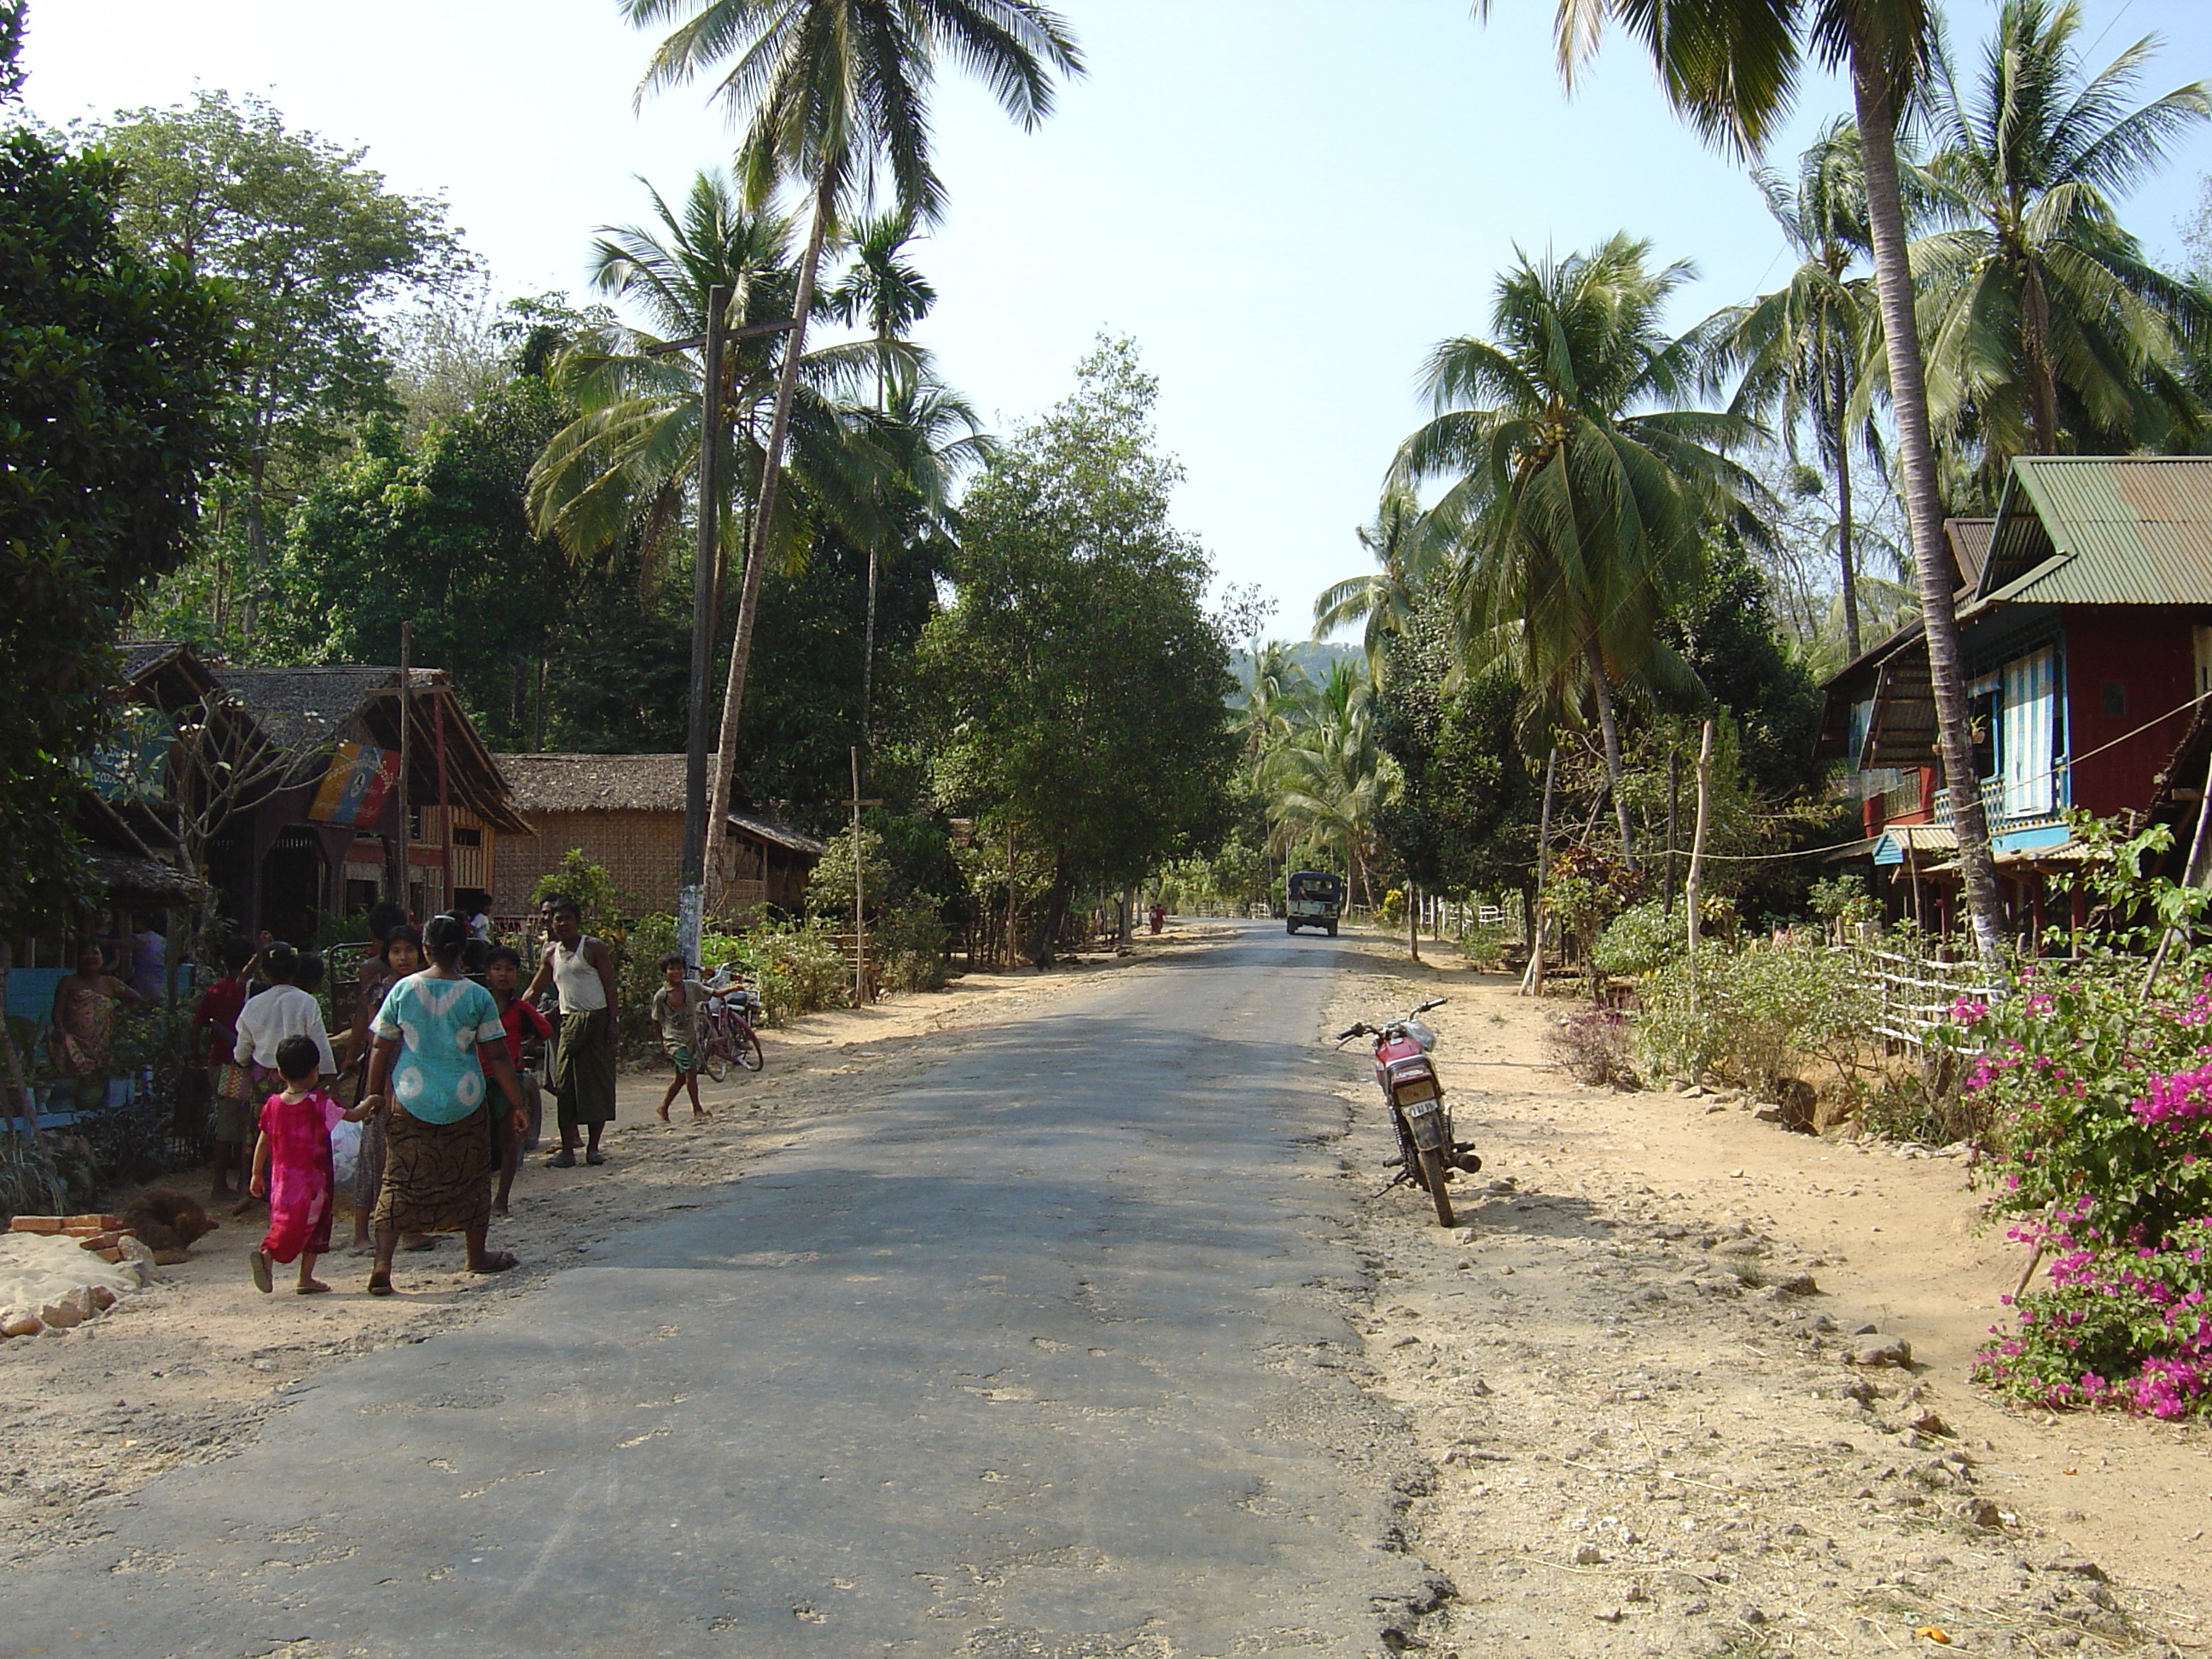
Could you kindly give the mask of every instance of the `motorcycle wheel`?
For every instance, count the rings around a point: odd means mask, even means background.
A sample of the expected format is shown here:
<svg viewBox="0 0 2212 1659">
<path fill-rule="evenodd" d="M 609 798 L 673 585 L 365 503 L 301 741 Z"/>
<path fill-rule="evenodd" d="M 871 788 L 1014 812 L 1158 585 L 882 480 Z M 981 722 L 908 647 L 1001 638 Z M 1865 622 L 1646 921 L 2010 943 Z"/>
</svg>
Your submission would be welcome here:
<svg viewBox="0 0 2212 1659">
<path fill-rule="evenodd" d="M 1431 1197 L 1439 1225 L 1449 1228 L 1455 1224 L 1455 1217 L 1446 1185 L 1443 1157 L 1440 1151 L 1425 1150 L 1419 1152 L 1419 1169 L 1421 1179 Z"/>
<path fill-rule="evenodd" d="M 1299 930 L 1297 925 L 1294 922 L 1286 924 L 1286 933 L 1292 936 L 1296 935 Z"/>
<path fill-rule="evenodd" d="M 749 1072 L 760 1073 L 764 1067 L 764 1058 L 761 1045 L 756 1034 L 747 1030 L 733 1039 L 732 1045 L 737 1063 Z"/>
</svg>

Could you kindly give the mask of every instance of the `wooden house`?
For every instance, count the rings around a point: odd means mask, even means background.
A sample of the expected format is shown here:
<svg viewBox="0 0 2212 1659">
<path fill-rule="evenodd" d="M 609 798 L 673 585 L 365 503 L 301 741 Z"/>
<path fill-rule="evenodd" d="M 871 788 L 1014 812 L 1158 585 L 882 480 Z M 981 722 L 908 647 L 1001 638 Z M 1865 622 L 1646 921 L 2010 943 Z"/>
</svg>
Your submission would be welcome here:
<svg viewBox="0 0 2212 1659">
<path fill-rule="evenodd" d="M 2203 777 L 2173 780 L 2176 752 L 2212 685 L 2212 457 L 2016 459 L 1993 518 L 1947 524 L 1974 737 L 1977 777 L 2001 880 L 2017 927 L 2027 933 L 2043 920 L 2045 876 L 2069 863 L 2069 808 L 2105 817 L 2175 808 L 2201 797 Z M 1868 859 L 1890 885 L 1892 915 L 1919 913 L 1931 926 L 1953 915 L 1958 882 L 1949 791 L 1942 778 L 1924 631 L 1917 622 L 1863 653 L 1829 680 L 1818 753 L 1845 763 L 1850 792 L 1861 799 L 1864 842 L 1841 856 Z"/>
<path fill-rule="evenodd" d="M 681 880 L 687 757 L 680 754 L 501 754 L 496 762 L 513 786 L 514 806 L 537 828 L 534 840 L 504 854 L 497 896 L 503 914 L 521 914 L 538 878 L 556 869 L 567 852 L 574 848 L 607 870 L 622 903 L 635 914 L 673 912 Z M 824 845 L 754 810 L 735 810 L 728 819 L 735 878 L 716 906 L 726 915 L 739 916 L 764 906 L 792 915 L 802 909 L 806 883 Z"/>
</svg>

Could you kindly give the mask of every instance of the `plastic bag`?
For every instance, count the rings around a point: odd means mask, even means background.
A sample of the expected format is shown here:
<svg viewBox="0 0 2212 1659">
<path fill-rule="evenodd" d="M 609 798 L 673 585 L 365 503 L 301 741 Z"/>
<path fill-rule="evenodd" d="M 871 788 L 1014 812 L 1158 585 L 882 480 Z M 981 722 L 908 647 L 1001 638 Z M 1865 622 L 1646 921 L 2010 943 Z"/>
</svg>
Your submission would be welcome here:
<svg viewBox="0 0 2212 1659">
<path fill-rule="evenodd" d="M 331 1147 L 334 1176 L 338 1188 L 343 1191 L 354 1182 L 362 1142 L 362 1127 L 360 1123 L 342 1121 L 333 1127 L 331 1133 Z"/>
</svg>

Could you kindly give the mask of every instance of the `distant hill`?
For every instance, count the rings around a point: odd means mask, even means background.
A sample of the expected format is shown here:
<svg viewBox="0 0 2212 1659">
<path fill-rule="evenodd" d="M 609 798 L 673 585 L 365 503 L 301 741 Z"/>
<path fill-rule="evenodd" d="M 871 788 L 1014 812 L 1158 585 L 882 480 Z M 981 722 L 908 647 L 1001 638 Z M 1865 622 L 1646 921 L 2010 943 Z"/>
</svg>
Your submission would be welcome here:
<svg viewBox="0 0 2212 1659">
<path fill-rule="evenodd" d="M 1353 643 L 1301 641 L 1289 645 L 1288 653 L 1291 660 L 1316 684 L 1325 680 L 1335 662 L 1358 659 L 1361 648 Z M 1249 694 L 1253 683 L 1253 660 L 1249 653 L 1240 650 L 1233 653 L 1232 667 L 1241 691 Z"/>
</svg>

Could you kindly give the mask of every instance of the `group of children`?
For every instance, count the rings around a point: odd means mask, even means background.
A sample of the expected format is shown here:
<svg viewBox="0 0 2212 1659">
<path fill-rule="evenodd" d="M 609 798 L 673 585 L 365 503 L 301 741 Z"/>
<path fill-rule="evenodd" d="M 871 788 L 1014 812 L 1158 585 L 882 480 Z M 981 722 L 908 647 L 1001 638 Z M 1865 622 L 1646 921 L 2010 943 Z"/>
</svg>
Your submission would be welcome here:
<svg viewBox="0 0 2212 1659">
<path fill-rule="evenodd" d="M 254 1283 L 264 1293 L 273 1291 L 275 1266 L 298 1263 L 297 1294 L 321 1294 L 331 1287 L 313 1276 L 317 1258 L 330 1252 L 337 1188 L 332 1138 L 340 1122 L 366 1123 L 355 1194 L 356 1254 L 368 1245 L 368 1219 L 384 1174 L 380 1121 L 372 1102 L 348 1109 L 331 1092 L 340 1070 L 304 969 L 320 964 L 279 942 L 257 951 L 237 940 L 225 950 L 225 976 L 204 995 L 195 1018 L 210 1037 L 207 1053 L 216 1105 L 215 1196 L 230 1197 L 226 1178 L 234 1160 L 246 1190 L 239 1211 L 258 1198 L 269 1203 L 270 1227 L 250 1260 Z M 509 946 L 492 949 L 483 973 L 498 1009 L 511 1063 L 522 1074 L 525 1042 L 546 1041 L 553 1029 L 542 1013 L 517 991 L 521 957 Z M 364 968 L 356 1031 L 368 1028 L 392 988 L 427 966 L 417 930 L 403 924 L 388 927 Z M 504 1217 L 526 1134 L 508 1112 L 488 1113 L 496 1189 L 493 1212 Z M 272 1068 L 283 1086 L 253 1107 L 251 1096 Z M 258 975 L 267 988 L 249 996 L 252 978 Z"/>
</svg>

